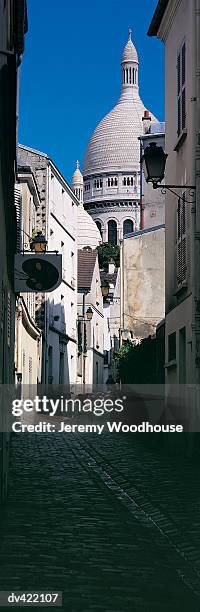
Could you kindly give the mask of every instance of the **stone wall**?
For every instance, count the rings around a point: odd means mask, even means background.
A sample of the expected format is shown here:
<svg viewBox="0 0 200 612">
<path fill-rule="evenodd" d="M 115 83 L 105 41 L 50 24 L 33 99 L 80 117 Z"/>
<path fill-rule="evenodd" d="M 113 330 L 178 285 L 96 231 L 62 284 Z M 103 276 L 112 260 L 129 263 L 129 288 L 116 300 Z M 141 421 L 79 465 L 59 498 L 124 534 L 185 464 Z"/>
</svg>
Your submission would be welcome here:
<svg viewBox="0 0 200 612">
<path fill-rule="evenodd" d="M 159 226 L 148 231 L 142 231 L 134 236 L 125 238 L 123 244 L 123 329 L 132 332 L 133 339 L 139 341 L 143 338 L 155 334 L 156 326 L 164 317 L 165 313 L 165 230 L 163 226 Z"/>
</svg>

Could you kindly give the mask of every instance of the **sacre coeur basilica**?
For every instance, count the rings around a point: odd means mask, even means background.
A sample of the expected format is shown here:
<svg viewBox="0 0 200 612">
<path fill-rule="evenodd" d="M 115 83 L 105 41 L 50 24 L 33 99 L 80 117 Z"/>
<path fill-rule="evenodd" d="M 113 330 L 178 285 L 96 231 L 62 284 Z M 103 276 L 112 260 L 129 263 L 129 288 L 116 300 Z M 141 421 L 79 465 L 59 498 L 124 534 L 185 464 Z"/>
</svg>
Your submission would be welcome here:
<svg viewBox="0 0 200 612">
<path fill-rule="evenodd" d="M 80 202 L 79 213 L 79 224 L 81 228 L 81 233 L 88 234 L 88 246 L 95 248 L 102 241 L 115 245 L 119 243 L 123 236 L 141 230 L 140 187 L 140 147 L 139 138 L 143 132 L 143 122 L 146 116 L 150 116 L 152 124 L 157 123 L 157 119 L 147 111 L 139 95 L 139 63 L 138 54 L 131 37 L 131 29 L 129 29 L 128 40 L 123 50 L 121 62 L 121 73 L 122 81 L 120 97 L 113 109 L 100 121 L 89 140 L 84 157 L 82 174 L 79 167 L 79 161 L 76 162 L 76 168 L 72 181 L 73 190 Z M 84 209 L 89 213 L 96 224 L 96 230 L 93 222 L 86 230 L 85 223 L 88 227 L 88 215 L 84 215 Z"/>
</svg>

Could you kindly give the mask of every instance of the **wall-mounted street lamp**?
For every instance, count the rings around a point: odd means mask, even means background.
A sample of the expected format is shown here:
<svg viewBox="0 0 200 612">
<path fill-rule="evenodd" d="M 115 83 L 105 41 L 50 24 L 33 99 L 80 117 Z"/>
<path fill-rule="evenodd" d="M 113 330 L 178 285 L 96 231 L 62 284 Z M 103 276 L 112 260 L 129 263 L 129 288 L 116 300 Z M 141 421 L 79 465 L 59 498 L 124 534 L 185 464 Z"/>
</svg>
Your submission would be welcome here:
<svg viewBox="0 0 200 612">
<path fill-rule="evenodd" d="M 188 203 L 194 203 L 194 199 L 196 188 L 195 186 L 185 185 L 163 185 L 159 184 L 163 181 L 165 174 L 165 170 L 166 160 L 168 156 L 164 151 L 162 147 L 157 145 L 155 142 L 151 142 L 145 149 L 141 161 L 145 178 L 147 182 L 151 182 L 154 189 L 161 189 L 162 193 L 166 193 L 166 189 L 170 191 L 179 198 L 183 200 Z M 180 189 L 183 191 L 188 190 L 191 198 L 193 198 L 189 200 L 172 190 L 175 189 Z"/>
<path fill-rule="evenodd" d="M 91 321 L 93 317 L 93 311 L 91 307 L 89 306 L 86 312 L 86 317 L 88 321 Z"/>
<path fill-rule="evenodd" d="M 102 280 L 101 289 L 103 298 L 107 299 L 106 298 L 108 297 L 110 286 L 108 282 L 109 281 L 104 280 L 103 282 Z"/>
<path fill-rule="evenodd" d="M 37 253 L 45 253 L 46 251 L 47 242 L 44 236 L 41 231 L 38 231 L 36 235 L 34 237 L 31 242 L 31 250 L 36 252 Z"/>
</svg>

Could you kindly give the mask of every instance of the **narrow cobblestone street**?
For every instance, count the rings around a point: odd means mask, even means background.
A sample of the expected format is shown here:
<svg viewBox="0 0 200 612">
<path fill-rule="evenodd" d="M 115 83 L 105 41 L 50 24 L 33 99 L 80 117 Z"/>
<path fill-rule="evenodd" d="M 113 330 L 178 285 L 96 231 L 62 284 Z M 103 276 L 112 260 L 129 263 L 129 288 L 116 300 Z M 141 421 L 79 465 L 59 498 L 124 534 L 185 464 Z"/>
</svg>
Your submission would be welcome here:
<svg viewBox="0 0 200 612">
<path fill-rule="evenodd" d="M 8 503 L 1 522 L 0 562 L 1 566 L 0 590 L 49 591 L 63 591 L 63 610 L 74 612 L 95 611 L 99 612 L 188 611 L 196 612 L 200 610 L 200 592 L 199 577 L 200 567 L 199 526 L 200 493 L 197 487 L 198 465 L 193 470 L 193 479 L 189 460 L 176 467 L 177 460 L 162 456 L 145 447 L 132 436 L 108 435 L 68 436 L 64 434 L 21 434 L 13 436 L 10 467 Z"/>
</svg>

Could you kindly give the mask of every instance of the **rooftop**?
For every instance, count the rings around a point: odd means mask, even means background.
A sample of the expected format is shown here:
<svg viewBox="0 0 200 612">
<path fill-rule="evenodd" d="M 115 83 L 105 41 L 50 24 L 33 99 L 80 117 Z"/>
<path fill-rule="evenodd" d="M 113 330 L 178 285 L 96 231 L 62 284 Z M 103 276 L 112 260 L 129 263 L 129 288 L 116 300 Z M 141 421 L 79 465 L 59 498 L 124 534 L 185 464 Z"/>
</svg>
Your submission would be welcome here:
<svg viewBox="0 0 200 612">
<path fill-rule="evenodd" d="M 78 291 L 81 292 L 89 293 L 91 286 L 94 270 L 95 265 L 97 257 L 97 251 L 90 251 L 84 250 L 78 250 Z"/>
<path fill-rule="evenodd" d="M 152 19 L 151 23 L 147 32 L 148 36 L 156 36 L 158 32 L 161 23 L 166 9 L 169 2 L 169 0 L 159 0 Z"/>
</svg>

